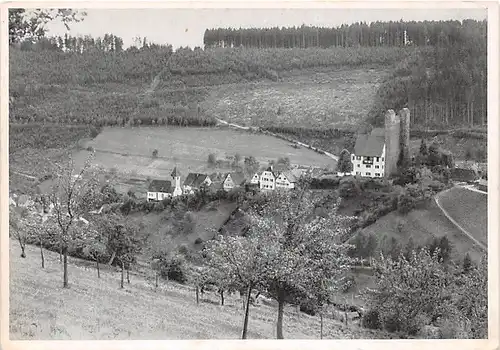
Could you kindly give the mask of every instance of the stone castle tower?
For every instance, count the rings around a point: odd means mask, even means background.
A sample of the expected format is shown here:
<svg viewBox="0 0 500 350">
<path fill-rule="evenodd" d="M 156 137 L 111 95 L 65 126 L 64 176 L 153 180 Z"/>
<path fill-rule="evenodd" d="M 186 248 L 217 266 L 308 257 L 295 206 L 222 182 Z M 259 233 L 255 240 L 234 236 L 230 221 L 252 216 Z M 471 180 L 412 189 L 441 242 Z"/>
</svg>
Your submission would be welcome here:
<svg viewBox="0 0 500 350">
<path fill-rule="evenodd" d="M 409 143 L 410 119 L 410 112 L 407 108 L 403 108 L 398 115 L 391 109 L 386 112 L 385 117 L 385 145 L 386 149 L 385 160 L 385 172 L 386 176 L 390 176 L 396 174 L 398 170 L 398 162 L 401 156 L 401 165 L 406 165 L 410 163 Z"/>
</svg>

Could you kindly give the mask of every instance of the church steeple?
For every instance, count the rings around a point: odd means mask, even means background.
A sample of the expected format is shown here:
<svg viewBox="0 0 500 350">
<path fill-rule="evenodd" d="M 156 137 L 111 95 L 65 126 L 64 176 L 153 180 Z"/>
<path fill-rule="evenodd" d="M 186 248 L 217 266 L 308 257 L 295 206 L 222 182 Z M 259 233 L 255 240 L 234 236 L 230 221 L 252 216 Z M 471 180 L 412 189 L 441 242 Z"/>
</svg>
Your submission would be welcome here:
<svg viewBox="0 0 500 350">
<path fill-rule="evenodd" d="M 174 169 L 171 175 L 174 180 L 175 186 L 174 185 L 173 197 L 178 197 L 176 196 L 182 195 L 182 190 L 180 182 L 180 173 L 177 169 L 177 167 L 174 167 Z"/>
</svg>

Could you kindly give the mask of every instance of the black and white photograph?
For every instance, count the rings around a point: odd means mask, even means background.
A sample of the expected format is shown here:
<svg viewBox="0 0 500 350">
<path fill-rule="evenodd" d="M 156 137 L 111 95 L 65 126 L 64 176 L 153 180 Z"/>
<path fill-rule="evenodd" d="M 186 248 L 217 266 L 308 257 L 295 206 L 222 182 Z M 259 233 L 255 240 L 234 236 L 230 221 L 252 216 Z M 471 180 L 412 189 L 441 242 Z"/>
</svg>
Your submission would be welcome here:
<svg viewBox="0 0 500 350">
<path fill-rule="evenodd" d="M 389 5 L 359 3 L 245 3 L 112 3 L 107 7 L 91 2 L 60 2 L 2 3 L 2 155 L 2 344 L 13 341 L 98 340 L 368 340 L 477 339 L 488 349 L 498 347 L 498 295 L 498 219 L 498 95 L 498 31 L 498 12 L 497 2 L 402 3 Z"/>
</svg>

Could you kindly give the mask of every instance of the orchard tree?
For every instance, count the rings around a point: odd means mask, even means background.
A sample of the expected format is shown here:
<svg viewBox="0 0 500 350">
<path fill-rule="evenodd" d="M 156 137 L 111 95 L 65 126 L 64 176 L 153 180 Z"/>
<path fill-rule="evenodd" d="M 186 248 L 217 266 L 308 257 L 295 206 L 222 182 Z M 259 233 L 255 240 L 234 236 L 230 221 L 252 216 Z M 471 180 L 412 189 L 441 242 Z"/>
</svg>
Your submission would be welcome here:
<svg viewBox="0 0 500 350">
<path fill-rule="evenodd" d="M 220 235 L 215 239 L 209 242 L 204 252 L 209 269 L 207 272 L 213 279 L 219 281 L 219 288 L 223 289 L 232 286 L 238 289 L 244 289 L 246 293 L 245 304 L 245 311 L 243 323 L 242 339 L 246 339 L 248 327 L 250 302 L 250 297 L 253 290 L 261 288 L 261 283 L 265 275 L 265 270 L 269 264 L 265 251 L 264 245 L 268 243 L 268 238 L 260 234 L 249 234 L 245 237 L 237 236 L 226 236 Z"/>
<path fill-rule="evenodd" d="M 74 165 L 71 156 L 66 164 L 62 165 L 56 164 L 56 180 L 50 195 L 50 199 L 53 206 L 53 218 L 57 224 L 58 230 L 58 238 L 63 258 L 63 287 L 68 288 L 68 271 L 67 260 L 69 248 L 81 239 L 79 230 L 77 228 L 77 223 L 84 214 L 88 214 L 90 210 L 95 210 L 97 205 L 101 203 L 98 178 L 91 168 L 91 162 L 93 158 L 93 152 L 86 161 L 80 172 L 74 175 Z"/>
<path fill-rule="evenodd" d="M 339 155 L 339 159 L 337 165 L 337 171 L 343 174 L 351 173 L 353 169 L 353 165 L 351 159 L 351 155 L 347 149 L 343 149 Z"/>
<path fill-rule="evenodd" d="M 21 257 L 24 258 L 26 257 L 25 248 L 28 234 L 27 219 L 28 221 L 29 212 L 27 208 L 20 206 L 9 206 L 9 232 L 19 243 L 21 250 Z"/>
<path fill-rule="evenodd" d="M 84 254 L 89 257 L 95 260 L 97 273 L 98 278 L 100 278 L 100 268 L 99 261 L 107 255 L 107 238 L 106 234 L 98 229 L 94 223 L 92 227 L 88 229 L 85 233 L 83 237 L 84 242 L 83 249 Z"/>
<path fill-rule="evenodd" d="M 102 218 L 100 226 L 103 228 L 106 236 L 108 251 L 112 253 L 112 259 L 116 259 L 120 263 L 121 271 L 121 278 L 120 287 L 123 288 L 124 284 L 124 279 L 125 269 L 127 272 L 127 277 L 129 284 L 129 270 L 131 265 L 135 263 L 138 255 L 141 251 L 144 244 L 144 237 L 142 237 L 139 227 L 132 222 L 121 215 L 117 214 L 110 214 Z M 112 260 L 108 263 L 111 264 Z"/>
<path fill-rule="evenodd" d="M 481 258 L 478 266 L 470 266 L 467 272 L 461 275 L 461 286 L 458 293 L 459 297 L 457 303 L 457 307 L 460 315 L 465 318 L 470 337 L 483 339 L 488 337 L 488 278 L 487 257 L 486 255 Z"/>
<path fill-rule="evenodd" d="M 377 310 L 383 326 L 390 331 L 402 331 L 414 335 L 432 320 L 448 314 L 452 308 L 451 298 L 452 294 L 452 279 L 450 274 L 443 268 L 437 251 L 431 254 L 428 249 L 422 248 L 412 252 L 408 258 L 401 254 L 398 259 L 383 256 L 375 262 L 374 267 L 377 277 L 375 290 L 369 290 L 371 310 Z"/>
<path fill-rule="evenodd" d="M 320 199 L 315 199 L 309 188 L 310 178 L 302 178 L 295 191 L 277 191 L 269 196 L 268 201 L 262 208 L 256 208 L 249 234 L 265 242 L 259 246 L 259 254 L 265 257 L 264 275 L 261 280 L 269 294 L 278 301 L 277 338 L 283 340 L 283 324 L 284 304 L 293 300 L 294 295 L 312 295 L 316 289 L 314 286 L 319 280 L 336 287 L 343 278 L 354 261 L 347 254 L 351 246 L 343 242 L 345 238 L 351 230 L 355 218 L 340 215 L 337 211 L 339 202 L 335 204 L 329 213 L 323 217 L 316 214 L 316 210 L 320 203 Z"/>
<path fill-rule="evenodd" d="M 256 158 L 252 156 L 246 156 L 244 160 L 244 168 L 247 175 L 252 176 L 259 170 L 260 165 Z"/>
<path fill-rule="evenodd" d="M 17 43 L 25 39 L 40 39 L 46 36 L 46 25 L 50 22 L 56 20 L 60 20 L 66 27 L 69 31 L 69 24 L 79 22 L 86 16 L 86 12 L 72 9 L 33 9 L 13 8 L 9 10 L 9 44 Z"/>
</svg>

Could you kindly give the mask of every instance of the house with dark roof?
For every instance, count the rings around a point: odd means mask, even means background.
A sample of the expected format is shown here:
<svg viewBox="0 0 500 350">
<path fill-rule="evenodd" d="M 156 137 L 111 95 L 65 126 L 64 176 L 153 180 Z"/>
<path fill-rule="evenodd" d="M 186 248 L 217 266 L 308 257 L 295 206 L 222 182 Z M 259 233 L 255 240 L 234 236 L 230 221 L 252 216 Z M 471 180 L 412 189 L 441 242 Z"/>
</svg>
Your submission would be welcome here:
<svg viewBox="0 0 500 350">
<path fill-rule="evenodd" d="M 203 186 L 210 186 L 213 182 L 209 175 L 205 174 L 195 173 L 189 173 L 185 180 L 183 184 L 183 192 L 186 193 L 194 193 L 194 191 L 198 190 Z"/>
<path fill-rule="evenodd" d="M 233 173 L 227 173 L 223 178 L 222 184 L 223 188 L 225 191 L 229 191 L 234 188 L 242 186 L 245 182 L 246 180 L 243 174 L 241 173 L 235 172 L 231 172 Z"/>
<path fill-rule="evenodd" d="M 277 188 L 292 189 L 294 188 L 299 176 L 294 172 L 290 170 L 279 173 L 275 181 L 275 187 Z"/>
<path fill-rule="evenodd" d="M 353 166 L 352 175 L 356 175 L 364 177 L 384 177 L 385 173 L 384 167 L 385 163 L 386 148 L 385 141 L 385 129 L 381 128 L 374 128 L 370 134 L 364 134 L 358 135 L 354 149 L 354 151 L 351 155 L 351 159 Z"/>
<path fill-rule="evenodd" d="M 170 181 L 162 180 L 152 180 L 148 188 L 147 197 L 148 201 L 160 201 L 166 198 L 172 197 L 172 186 Z"/>
</svg>

